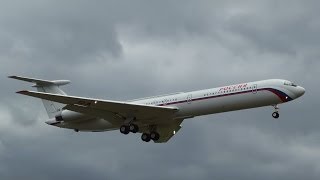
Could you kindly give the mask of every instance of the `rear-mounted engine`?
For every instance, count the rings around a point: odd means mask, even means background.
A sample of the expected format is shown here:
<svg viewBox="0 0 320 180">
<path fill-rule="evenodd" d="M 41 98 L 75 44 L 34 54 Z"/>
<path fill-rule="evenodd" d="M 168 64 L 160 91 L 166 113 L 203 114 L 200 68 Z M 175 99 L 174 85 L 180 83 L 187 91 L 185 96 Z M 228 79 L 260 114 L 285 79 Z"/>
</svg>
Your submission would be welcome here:
<svg viewBox="0 0 320 180">
<path fill-rule="evenodd" d="M 63 110 L 60 115 L 56 116 L 55 119 L 57 121 L 62 121 L 66 122 L 75 121 L 79 121 L 83 120 L 87 118 L 87 116 L 83 115 L 83 114 L 67 110 Z"/>
</svg>

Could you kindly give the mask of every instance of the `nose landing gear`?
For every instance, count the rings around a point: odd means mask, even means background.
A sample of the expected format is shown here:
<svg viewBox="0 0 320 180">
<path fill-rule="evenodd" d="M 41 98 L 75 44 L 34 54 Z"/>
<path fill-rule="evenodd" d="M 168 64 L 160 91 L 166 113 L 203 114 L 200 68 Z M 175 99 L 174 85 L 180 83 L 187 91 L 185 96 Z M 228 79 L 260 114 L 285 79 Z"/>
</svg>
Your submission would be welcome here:
<svg viewBox="0 0 320 180">
<path fill-rule="evenodd" d="M 272 113 L 272 117 L 276 119 L 278 119 L 280 117 L 279 113 L 279 109 L 278 105 L 276 105 L 274 106 L 275 112 Z"/>
<path fill-rule="evenodd" d="M 273 112 L 272 114 L 273 118 L 278 119 L 280 115 L 279 114 L 278 112 Z"/>
</svg>

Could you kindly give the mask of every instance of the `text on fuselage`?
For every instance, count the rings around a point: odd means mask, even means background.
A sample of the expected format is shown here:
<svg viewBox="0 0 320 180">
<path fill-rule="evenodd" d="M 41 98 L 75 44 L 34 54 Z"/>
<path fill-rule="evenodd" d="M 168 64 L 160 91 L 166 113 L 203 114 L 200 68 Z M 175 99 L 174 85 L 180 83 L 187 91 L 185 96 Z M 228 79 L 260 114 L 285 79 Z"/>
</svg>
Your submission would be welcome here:
<svg viewBox="0 0 320 180">
<path fill-rule="evenodd" d="M 219 92 L 222 91 L 234 90 L 239 89 L 245 88 L 249 85 L 246 83 L 245 84 L 233 85 L 228 86 L 220 88 L 219 91 Z"/>
</svg>

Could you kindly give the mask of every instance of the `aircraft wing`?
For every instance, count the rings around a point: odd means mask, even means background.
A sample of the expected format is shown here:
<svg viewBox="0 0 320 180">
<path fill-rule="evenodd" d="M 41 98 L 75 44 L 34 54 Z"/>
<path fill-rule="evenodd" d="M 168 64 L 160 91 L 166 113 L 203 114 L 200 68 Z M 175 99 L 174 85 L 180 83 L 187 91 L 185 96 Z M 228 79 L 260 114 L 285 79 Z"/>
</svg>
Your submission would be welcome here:
<svg viewBox="0 0 320 180">
<path fill-rule="evenodd" d="M 101 117 L 99 114 L 104 111 L 114 113 L 114 114 L 124 118 L 129 117 L 135 117 L 139 120 L 159 119 L 161 117 L 168 117 L 178 111 L 178 109 L 174 107 L 152 106 L 145 105 L 141 104 L 137 104 L 129 102 L 114 101 L 106 100 L 95 99 L 80 97 L 71 96 L 32 91 L 20 91 L 16 93 L 38 98 L 65 104 L 67 105 L 66 108 L 67 109 L 73 110 L 77 112 L 82 112 L 86 114 L 95 115 L 95 112 L 97 117 Z"/>
</svg>

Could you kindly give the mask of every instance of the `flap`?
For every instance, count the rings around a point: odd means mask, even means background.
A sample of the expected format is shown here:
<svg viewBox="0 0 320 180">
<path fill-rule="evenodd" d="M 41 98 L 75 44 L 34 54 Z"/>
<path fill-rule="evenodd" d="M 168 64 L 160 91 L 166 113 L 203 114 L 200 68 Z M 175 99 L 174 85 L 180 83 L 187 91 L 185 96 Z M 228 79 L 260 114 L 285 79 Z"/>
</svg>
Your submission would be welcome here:
<svg viewBox="0 0 320 180">
<path fill-rule="evenodd" d="M 160 139 L 154 142 L 157 143 L 164 143 L 170 140 L 181 128 L 181 124 L 183 120 L 179 120 L 178 122 L 164 125 L 158 125 L 157 127 L 157 131 L 160 135 Z"/>
</svg>

